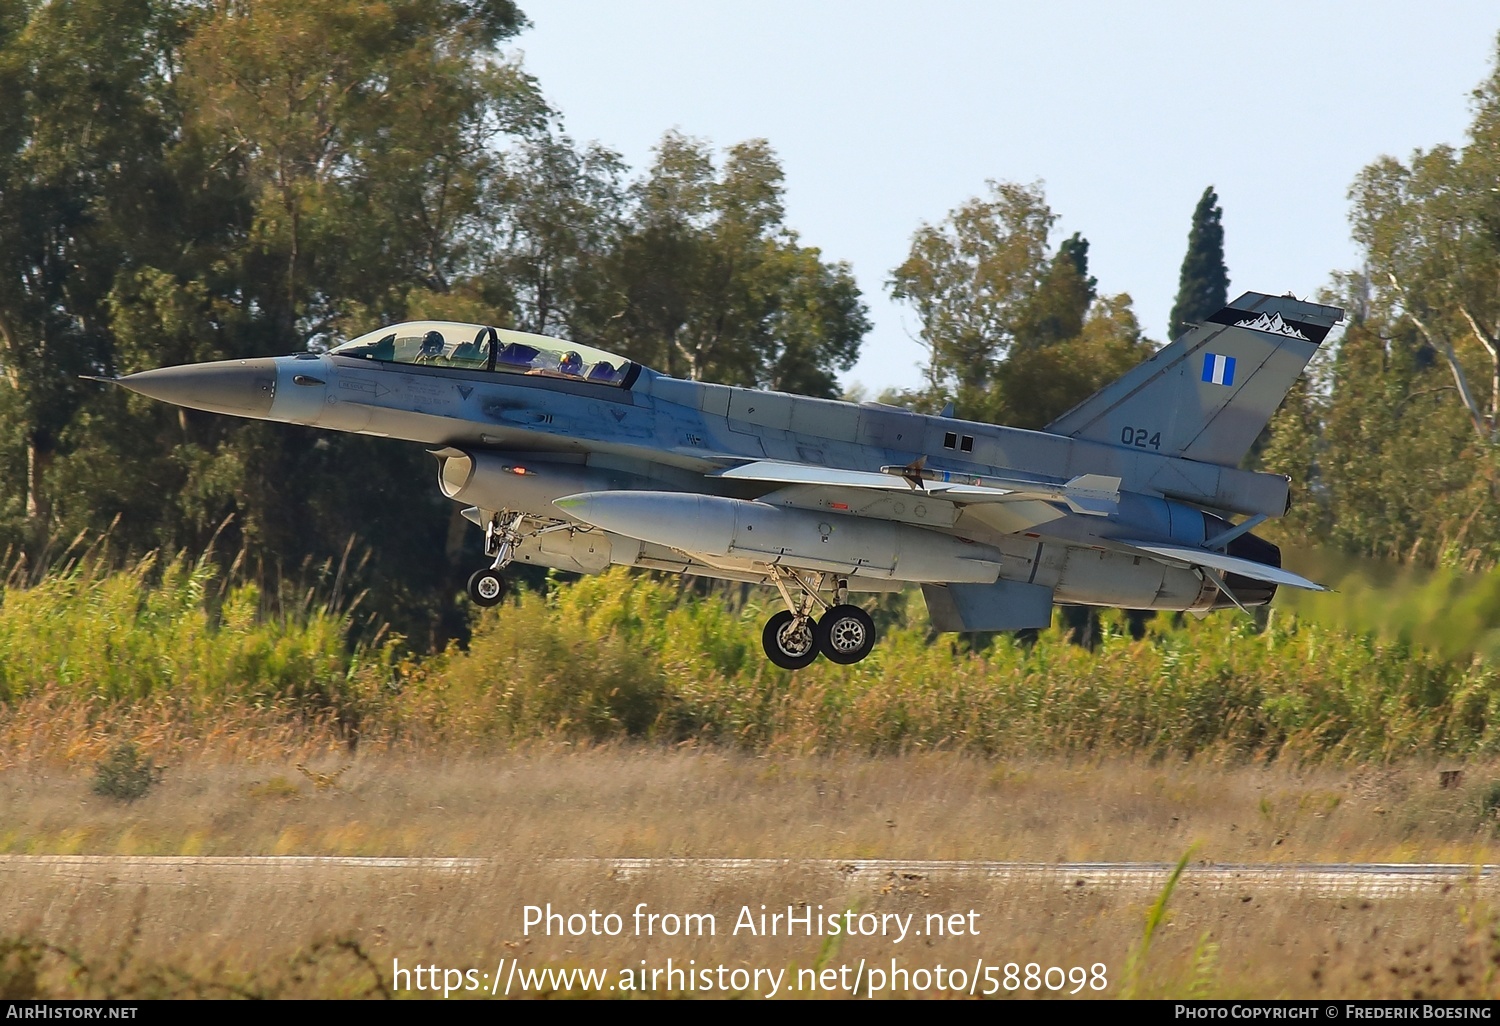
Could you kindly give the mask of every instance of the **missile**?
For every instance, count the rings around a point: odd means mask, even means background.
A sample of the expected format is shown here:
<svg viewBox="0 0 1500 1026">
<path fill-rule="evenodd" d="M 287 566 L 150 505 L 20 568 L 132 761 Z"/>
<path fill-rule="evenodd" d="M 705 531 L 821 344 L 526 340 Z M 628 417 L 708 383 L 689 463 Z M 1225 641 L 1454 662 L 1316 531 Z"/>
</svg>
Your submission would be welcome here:
<svg viewBox="0 0 1500 1026">
<path fill-rule="evenodd" d="M 798 566 L 841 574 L 915 582 L 993 583 L 1000 573 L 1002 556 L 995 548 L 931 530 L 890 521 L 842 516 L 706 494 L 640 491 L 590 491 L 559 498 L 553 503 L 570 517 L 609 532 L 666 546 L 699 558 L 731 557 L 769 563 L 785 560 Z"/>
<path fill-rule="evenodd" d="M 930 491 L 955 500 L 1025 501 L 1034 499 L 1065 502 L 1076 514 L 1106 516 L 1119 511 L 1121 478 L 1114 476 L 1086 474 L 1076 476 L 1060 486 L 1017 479 L 926 469 L 923 458 L 902 466 L 881 466 L 880 474 L 905 480 L 914 491 Z"/>
</svg>

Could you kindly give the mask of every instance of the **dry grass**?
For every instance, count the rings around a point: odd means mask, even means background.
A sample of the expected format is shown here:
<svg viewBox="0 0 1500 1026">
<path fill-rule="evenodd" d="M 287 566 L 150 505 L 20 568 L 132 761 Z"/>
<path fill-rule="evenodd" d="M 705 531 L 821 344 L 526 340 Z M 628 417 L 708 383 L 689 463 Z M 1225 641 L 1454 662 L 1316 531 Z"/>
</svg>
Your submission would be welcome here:
<svg viewBox="0 0 1500 1026">
<path fill-rule="evenodd" d="M 668 871 L 620 881 L 599 868 L 526 863 L 462 878 L 394 872 L 285 873 L 181 885 L 80 884 L 70 880 L 31 881 L 10 904 L 23 934 L 52 938 L 90 965 L 125 966 L 117 993 L 172 969 L 198 986 L 318 995 L 359 993 L 372 989 L 371 964 L 389 987 L 396 963 L 489 971 L 501 959 L 519 958 L 523 967 L 590 967 L 618 972 L 667 963 L 797 969 L 898 963 L 908 969 L 1031 962 L 1062 967 L 1105 965 L 1110 998 L 1128 992 L 1124 970 L 1153 896 L 1087 888 L 1039 889 L 985 881 L 945 882 L 915 878 L 850 885 L 812 871 L 795 869 L 727 881 Z M 1137 996 L 1495 996 L 1493 920 L 1470 891 L 1374 900 L 1215 891 L 1198 893 L 1187 882 L 1175 894 L 1131 993 Z M 823 938 L 736 936 L 731 932 L 741 907 L 778 909 L 805 904 L 834 911 L 909 914 L 977 910 L 979 936 L 925 938 L 851 937 L 835 949 Z M 618 912 L 626 925 L 621 938 L 546 936 L 523 928 L 523 907 L 529 903 L 565 912 Z M 653 912 L 714 913 L 718 925 L 714 937 L 632 937 L 631 911 L 643 903 Z M 316 949 L 327 953 L 307 979 L 291 980 L 287 969 Z M 74 989 L 59 958 L 48 981 L 53 994 Z"/>
<path fill-rule="evenodd" d="M 879 758 L 760 757 L 716 750 L 534 745 L 502 754 L 443 759 L 390 751 L 287 756 L 254 761 L 190 754 L 167 766 L 163 782 L 137 803 L 122 804 L 90 793 L 87 763 L 61 770 L 40 763 L 0 775 L 0 851 L 15 853 L 180 854 L 483 855 L 522 860 L 571 856 L 804 857 L 1080 861 L 1173 861 L 1192 846 L 1196 858 L 1213 862 L 1500 861 L 1492 793 L 1500 767 L 1470 766 L 1458 788 L 1440 789 L 1438 769 L 1425 766 L 1297 770 L 1284 765 L 1224 767 L 1207 762 L 986 760 L 945 753 Z"/>
<path fill-rule="evenodd" d="M 0 986 L 31 951 L 35 993 L 223 993 L 225 988 L 275 995 L 367 993 L 390 983 L 392 960 L 489 971 L 500 958 L 523 958 L 523 964 L 626 969 L 684 961 L 777 969 L 899 960 L 908 968 L 1014 962 L 1064 966 L 1106 964 L 1114 996 L 1155 894 L 967 879 L 837 879 L 827 871 L 800 867 L 727 879 L 666 869 L 622 878 L 597 863 L 563 863 L 568 856 L 663 856 L 1173 861 L 1192 846 L 1195 861 L 1500 861 L 1489 797 L 1500 768 L 1471 765 L 1458 789 L 1439 789 L 1436 768 L 1413 765 L 1376 771 L 1113 761 L 994 762 L 948 754 L 836 759 L 758 757 L 714 751 L 536 746 L 494 756 L 444 760 L 385 751 L 358 755 L 286 756 L 253 762 L 190 753 L 168 768 L 164 782 L 137 803 L 118 804 L 91 794 L 86 770 L 37 762 L 0 773 L 0 849 L 11 853 L 485 855 L 499 864 L 471 875 L 335 870 L 185 876 L 180 884 L 86 881 L 11 867 L 0 874 L 9 947 L 0 946 Z M 1190 873 L 1175 893 L 1133 992 L 1142 996 L 1494 994 L 1495 920 L 1485 888 L 1375 899 L 1197 889 Z M 725 936 L 741 906 L 802 904 L 880 913 L 980 911 L 980 935 L 907 941 Z M 522 931 L 522 907 L 549 903 L 561 910 L 713 912 L 721 928 L 715 938 L 542 937 Z"/>
</svg>

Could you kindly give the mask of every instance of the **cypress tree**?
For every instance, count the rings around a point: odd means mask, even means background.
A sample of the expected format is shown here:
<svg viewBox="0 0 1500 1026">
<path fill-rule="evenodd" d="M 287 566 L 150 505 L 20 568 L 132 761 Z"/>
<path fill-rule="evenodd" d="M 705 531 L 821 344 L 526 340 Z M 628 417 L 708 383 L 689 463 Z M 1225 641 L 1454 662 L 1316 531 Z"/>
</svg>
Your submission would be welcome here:
<svg viewBox="0 0 1500 1026">
<path fill-rule="evenodd" d="M 1181 268 L 1179 289 L 1169 322 L 1169 336 L 1173 339 L 1227 305 L 1228 273 L 1224 262 L 1222 212 L 1214 187 L 1208 186 L 1194 210 L 1187 251 Z"/>
</svg>

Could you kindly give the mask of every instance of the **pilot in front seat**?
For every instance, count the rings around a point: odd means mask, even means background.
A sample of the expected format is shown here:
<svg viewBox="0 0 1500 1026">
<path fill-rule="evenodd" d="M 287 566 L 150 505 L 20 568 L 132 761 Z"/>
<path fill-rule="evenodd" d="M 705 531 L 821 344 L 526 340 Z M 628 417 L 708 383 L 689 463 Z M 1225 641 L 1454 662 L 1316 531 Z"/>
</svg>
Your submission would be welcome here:
<svg viewBox="0 0 1500 1026">
<path fill-rule="evenodd" d="M 431 362 L 442 357 L 445 345 L 445 341 L 441 333 L 435 330 L 427 331 L 423 337 L 417 358 L 417 362 Z"/>
</svg>

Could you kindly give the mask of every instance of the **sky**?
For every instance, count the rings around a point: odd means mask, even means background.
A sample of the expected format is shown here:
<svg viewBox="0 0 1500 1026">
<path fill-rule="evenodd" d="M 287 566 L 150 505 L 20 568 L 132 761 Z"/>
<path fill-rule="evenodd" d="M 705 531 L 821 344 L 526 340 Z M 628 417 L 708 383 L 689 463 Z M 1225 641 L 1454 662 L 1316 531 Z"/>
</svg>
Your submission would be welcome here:
<svg viewBox="0 0 1500 1026">
<path fill-rule="evenodd" d="M 829 0 L 520 0 L 532 26 L 513 42 L 576 142 L 600 141 L 643 171 L 663 133 L 674 129 L 722 148 L 754 137 L 768 140 L 785 168 L 787 221 L 804 243 L 852 266 L 874 324 L 857 365 L 840 380 L 879 390 L 914 385 L 925 356 L 913 311 L 889 299 L 886 281 L 907 252 L 914 231 L 986 189 L 987 180 L 1041 183 L 1057 221 L 1053 243 L 1079 231 L 1090 241 L 1090 269 L 1103 293 L 1130 293 L 1147 336 L 1164 341 L 1194 207 L 1206 187 L 1214 186 L 1222 205 L 1231 298 L 1246 290 L 1311 297 L 1335 270 L 1357 267 L 1359 255 L 1349 236 L 1347 192 L 1358 171 L 1382 154 L 1406 158 L 1416 149 L 1464 142 L 1473 90 L 1492 70 L 1500 12 L 1492 0 L 1369 0 L 1081 2 Z"/>
</svg>

